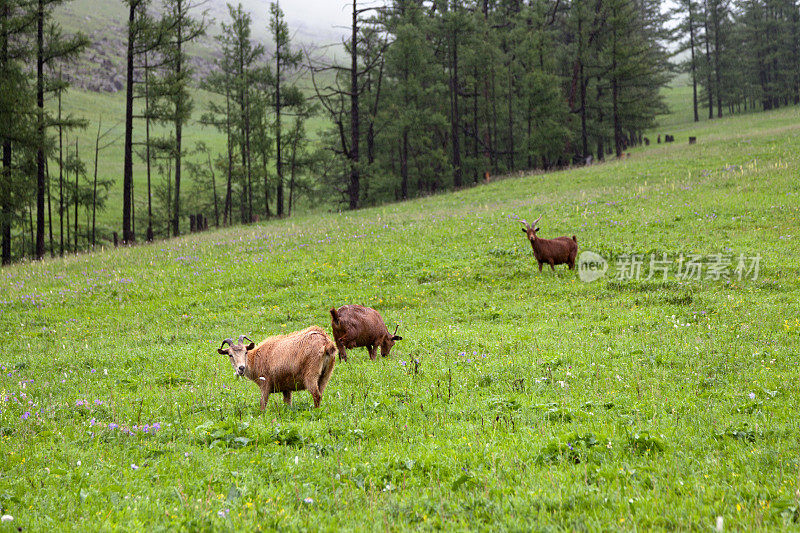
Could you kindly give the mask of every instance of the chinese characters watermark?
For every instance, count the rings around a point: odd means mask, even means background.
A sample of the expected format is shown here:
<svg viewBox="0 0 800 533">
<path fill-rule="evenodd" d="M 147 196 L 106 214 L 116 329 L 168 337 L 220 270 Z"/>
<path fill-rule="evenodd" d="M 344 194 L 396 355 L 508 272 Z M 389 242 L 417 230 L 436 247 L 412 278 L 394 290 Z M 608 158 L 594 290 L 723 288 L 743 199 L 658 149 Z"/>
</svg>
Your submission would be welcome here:
<svg viewBox="0 0 800 533">
<path fill-rule="evenodd" d="M 589 282 L 602 278 L 607 274 L 612 281 L 666 281 L 670 280 L 689 281 L 741 281 L 747 279 L 754 281 L 758 279 L 762 255 L 749 256 L 744 254 L 680 254 L 676 256 L 670 256 L 666 254 L 622 254 L 609 261 L 595 252 L 583 251 L 578 258 L 578 268 L 579 276 L 582 281 Z"/>
</svg>

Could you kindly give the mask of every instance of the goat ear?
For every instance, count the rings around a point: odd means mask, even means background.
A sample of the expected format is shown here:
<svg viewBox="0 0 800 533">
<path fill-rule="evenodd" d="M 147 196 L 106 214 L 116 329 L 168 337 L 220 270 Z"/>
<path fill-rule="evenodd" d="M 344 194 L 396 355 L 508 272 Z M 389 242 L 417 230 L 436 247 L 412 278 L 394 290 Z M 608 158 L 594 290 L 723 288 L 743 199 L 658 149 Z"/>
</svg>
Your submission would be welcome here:
<svg viewBox="0 0 800 533">
<path fill-rule="evenodd" d="M 536 232 L 540 231 L 540 228 L 538 227 L 536 227 L 534 231 Z"/>
<path fill-rule="evenodd" d="M 229 352 L 227 348 L 218 348 L 217 350 L 219 354 L 225 355 L 229 355 Z"/>
<path fill-rule="evenodd" d="M 255 344 L 256 343 L 252 342 L 246 346 L 246 348 L 248 351 L 253 349 L 255 346 Z"/>
<path fill-rule="evenodd" d="M 402 337 L 400 336 L 394 335 L 391 340 L 396 341 L 402 340 Z"/>
<path fill-rule="evenodd" d="M 527 234 L 528 232 L 528 230 L 524 228 L 521 228 L 522 232 Z"/>
</svg>

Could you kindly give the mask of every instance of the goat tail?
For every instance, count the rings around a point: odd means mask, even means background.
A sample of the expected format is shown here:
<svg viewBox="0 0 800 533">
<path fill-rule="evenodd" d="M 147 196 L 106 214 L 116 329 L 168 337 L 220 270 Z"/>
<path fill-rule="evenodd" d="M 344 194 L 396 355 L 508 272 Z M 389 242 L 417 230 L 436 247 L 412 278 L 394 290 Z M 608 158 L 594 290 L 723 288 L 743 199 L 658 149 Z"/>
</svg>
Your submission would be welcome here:
<svg viewBox="0 0 800 533">
<path fill-rule="evenodd" d="M 322 350 L 319 373 L 321 379 L 330 371 L 335 364 L 337 349 L 335 344 L 329 340 L 326 340 Z"/>
<path fill-rule="evenodd" d="M 331 313 L 333 323 L 339 324 L 339 317 L 336 308 L 331 308 L 330 311 L 330 315 Z"/>
<path fill-rule="evenodd" d="M 327 356 L 334 357 L 337 352 L 337 348 L 334 342 L 327 341 L 324 350 L 324 354 Z"/>
<path fill-rule="evenodd" d="M 577 240 L 576 235 L 573 235 L 572 238 L 572 239 L 577 245 Z"/>
</svg>

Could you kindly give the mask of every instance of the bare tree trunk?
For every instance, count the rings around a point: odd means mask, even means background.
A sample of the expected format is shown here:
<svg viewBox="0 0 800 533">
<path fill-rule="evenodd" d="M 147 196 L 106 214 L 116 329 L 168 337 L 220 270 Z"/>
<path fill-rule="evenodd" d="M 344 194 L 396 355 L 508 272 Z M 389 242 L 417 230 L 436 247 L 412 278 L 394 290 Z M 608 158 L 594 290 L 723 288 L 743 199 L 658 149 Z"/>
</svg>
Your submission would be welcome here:
<svg viewBox="0 0 800 533">
<path fill-rule="evenodd" d="M 45 184 L 45 166 L 44 147 L 45 135 L 44 112 L 44 75 L 43 71 L 44 63 L 44 0 L 38 0 L 37 21 L 37 59 L 36 63 L 37 75 L 36 93 L 37 101 L 37 164 L 36 205 L 37 213 L 36 238 L 34 255 L 35 259 L 42 259 L 44 254 L 45 228 L 44 216 Z"/>
<path fill-rule="evenodd" d="M 150 124 L 149 64 L 149 54 L 145 51 L 144 58 L 145 92 L 145 156 L 146 162 L 147 184 L 148 220 L 146 235 L 146 239 L 148 242 L 153 240 L 152 214 L 152 199 L 151 176 Z"/>
<path fill-rule="evenodd" d="M 276 213 L 278 217 L 282 217 L 284 213 L 284 201 L 283 180 L 282 159 L 281 148 L 282 150 L 281 111 L 281 43 L 277 43 L 276 54 L 276 71 L 275 75 L 276 87 L 275 101 L 276 123 L 276 177 L 277 181 L 276 198 Z"/>
<path fill-rule="evenodd" d="M 713 97 L 711 73 L 712 73 L 710 47 L 710 39 L 708 23 L 708 1 L 704 0 L 704 24 L 706 57 L 707 77 L 707 85 L 706 85 L 708 96 L 708 119 L 714 119 L 713 110 Z"/>
<path fill-rule="evenodd" d="M 473 178 L 475 183 L 478 183 L 480 179 L 479 164 L 479 137 L 478 114 L 478 79 L 479 81 L 477 66 L 473 68 L 474 88 L 474 93 L 472 109 L 472 149 L 474 161 L 474 174 Z"/>
<path fill-rule="evenodd" d="M 2 195 L 2 222 L 2 264 L 5 265 L 11 263 L 11 225 L 12 209 L 10 195 L 6 193 Z M 2 147 L 3 151 L 2 159 L 3 165 L 3 178 L 10 187 L 11 181 L 11 173 L 12 149 L 10 141 L 4 140 Z"/>
<path fill-rule="evenodd" d="M 585 161 L 589 154 L 588 143 L 588 132 L 586 106 L 586 92 L 587 88 L 584 63 L 583 58 L 583 22 L 581 14 L 578 15 L 578 35 L 576 36 L 578 40 L 578 55 L 580 83 L 580 110 L 581 128 L 582 156 Z"/>
<path fill-rule="evenodd" d="M 452 42 L 451 67 L 451 78 L 450 82 L 451 98 L 451 126 L 452 148 L 453 179 L 455 188 L 460 188 L 462 185 L 462 170 L 460 138 L 459 87 L 458 64 L 458 32 L 453 29 Z"/>
<path fill-rule="evenodd" d="M 620 120 L 619 113 L 619 88 L 617 66 L 617 31 L 615 27 L 612 33 L 612 63 L 611 68 L 612 76 L 611 80 L 612 88 L 612 106 L 615 152 L 617 157 L 621 157 L 623 148 L 623 143 Z M 614 16 L 616 16 L 616 10 L 614 10 Z"/>
<path fill-rule="evenodd" d="M 72 239 L 71 235 L 70 212 L 69 197 L 66 197 L 64 203 L 65 224 L 66 230 L 66 241 L 65 252 L 69 253 L 70 249 L 71 239 Z M 69 187 L 70 176 L 67 173 L 64 177 L 64 183 L 65 189 Z M 64 144 L 65 144 L 67 152 L 69 152 L 69 147 L 70 143 L 69 136 L 67 136 Z"/>
<path fill-rule="evenodd" d="M 508 59 L 508 81 L 507 104 L 507 117 L 508 139 L 508 152 L 509 170 L 514 170 L 516 165 L 515 162 L 515 146 L 514 123 L 514 107 L 513 109 L 514 91 L 513 64 L 514 57 Z"/>
<path fill-rule="evenodd" d="M 219 227 L 219 219 L 218 198 L 215 179 L 215 174 L 212 163 L 210 151 L 207 152 L 207 157 L 209 169 L 211 176 L 214 207 L 215 226 Z"/>
<path fill-rule="evenodd" d="M 352 18 L 350 88 L 351 108 L 350 112 L 351 126 L 350 171 L 350 180 L 348 189 L 350 210 L 359 208 L 360 192 L 360 179 L 359 158 L 360 130 L 358 77 L 358 57 L 357 53 L 358 35 L 358 19 L 357 0 L 352 1 Z"/>
<path fill-rule="evenodd" d="M 694 121 L 699 122 L 697 84 L 695 50 L 695 39 L 694 32 L 695 32 L 692 8 L 692 4 L 693 0 L 688 0 L 688 16 L 691 57 L 691 71 L 693 90 L 693 103 Z"/>
<path fill-rule="evenodd" d="M 179 91 L 175 101 L 175 139 L 176 143 L 175 164 L 175 200 L 173 218 L 173 233 L 176 237 L 180 235 L 180 217 L 181 209 L 180 202 L 181 198 L 180 193 L 181 179 L 182 147 L 182 128 L 184 119 L 183 114 L 183 93 Z M 175 68 L 177 77 L 180 83 L 182 68 L 182 45 L 183 5 L 182 0 L 177 0 L 177 19 L 176 28 L 177 32 L 176 47 L 176 64 Z"/>
<path fill-rule="evenodd" d="M 267 154 L 266 147 L 262 145 L 261 155 L 262 167 L 262 171 L 264 182 L 265 206 L 265 217 L 270 218 L 271 216 L 269 190 L 268 169 L 268 158 Z"/>
<path fill-rule="evenodd" d="M 244 117 L 245 139 L 245 161 L 243 161 L 247 175 L 248 191 L 248 222 L 253 221 L 253 209 L 252 204 L 253 200 L 252 187 L 252 169 L 251 140 L 250 107 L 250 93 L 246 70 L 243 67 L 242 71 L 245 77 L 244 104 Z"/>
<path fill-rule="evenodd" d="M 96 139 L 94 164 L 93 181 L 92 208 L 91 235 L 91 246 L 94 247 L 96 243 L 96 218 L 97 196 L 98 163 L 99 157 L 99 147 L 102 121 L 101 117 L 98 123 L 98 127 Z"/>
<path fill-rule="evenodd" d="M 292 140 L 292 150 L 290 160 L 290 185 L 288 209 L 288 216 L 291 216 L 293 202 L 296 167 L 297 146 L 299 142 L 300 134 L 300 118 L 297 118 L 296 126 Z"/>
<path fill-rule="evenodd" d="M 491 142 L 490 147 L 490 151 L 492 162 L 492 169 L 495 173 L 498 168 L 498 158 L 497 149 L 498 145 L 497 110 L 496 85 L 496 74 L 494 65 L 492 65 L 491 70 L 490 81 L 491 95 L 490 99 L 491 105 L 491 131 L 490 136 Z"/>
<path fill-rule="evenodd" d="M 58 115 L 59 147 L 59 213 L 60 235 L 60 255 L 63 256 L 65 251 L 64 244 L 64 191 L 63 168 L 63 128 L 61 124 L 62 112 L 62 92 L 59 88 L 58 95 Z"/>
<path fill-rule="evenodd" d="M 401 175 L 401 199 L 405 201 L 408 197 L 408 132 L 404 130 L 402 137 L 401 153 L 400 157 Z"/>
<path fill-rule="evenodd" d="M 124 152 L 123 175 L 123 234 L 122 239 L 124 244 L 135 242 L 135 236 L 131 226 L 133 175 L 132 148 L 133 113 L 134 85 L 134 60 L 135 16 L 139 2 L 132 0 L 129 8 L 126 68 L 127 77 L 126 82 L 126 106 Z"/>
<path fill-rule="evenodd" d="M 74 230 L 73 234 L 74 242 L 74 250 L 76 254 L 78 251 L 78 211 L 80 200 L 78 193 L 79 187 L 79 171 L 76 164 L 75 179 L 74 218 Z M 78 138 L 75 141 L 75 154 L 76 162 L 79 161 L 79 157 Z"/>
<path fill-rule="evenodd" d="M 714 25 L 714 36 L 715 46 L 714 53 L 715 73 L 716 89 L 717 111 L 717 118 L 722 118 L 722 100 L 721 81 L 720 48 L 719 39 L 720 29 L 719 14 L 717 8 L 716 0 L 714 0 L 714 4 L 713 17 L 712 21 Z"/>
<path fill-rule="evenodd" d="M 11 228 L 12 208 L 10 194 L 6 191 L 1 195 L 0 202 L 2 205 L 2 213 L 0 213 L 2 240 L 1 264 L 4 265 L 11 263 Z M 0 36 L 0 42 L 2 42 L 2 49 L 0 49 L 0 68 L 5 69 L 8 62 L 9 51 L 8 50 L 8 35 L 6 22 L 10 16 L 10 10 L 9 3 L 4 2 L 2 15 L 4 21 L 0 25 L 3 33 Z M 12 146 L 9 140 L 3 139 L 2 146 L 3 180 L 10 189 L 11 183 Z"/>
<path fill-rule="evenodd" d="M 232 135 L 231 126 L 230 85 L 226 81 L 226 125 L 227 147 L 228 159 L 226 192 L 223 219 L 223 224 L 228 225 L 232 220 L 232 182 L 233 160 Z"/>
<path fill-rule="evenodd" d="M 48 159 L 45 159 L 46 181 L 47 206 L 48 216 L 49 240 L 49 247 L 51 258 L 56 256 L 55 255 L 53 232 L 51 187 L 51 183 Z"/>
</svg>

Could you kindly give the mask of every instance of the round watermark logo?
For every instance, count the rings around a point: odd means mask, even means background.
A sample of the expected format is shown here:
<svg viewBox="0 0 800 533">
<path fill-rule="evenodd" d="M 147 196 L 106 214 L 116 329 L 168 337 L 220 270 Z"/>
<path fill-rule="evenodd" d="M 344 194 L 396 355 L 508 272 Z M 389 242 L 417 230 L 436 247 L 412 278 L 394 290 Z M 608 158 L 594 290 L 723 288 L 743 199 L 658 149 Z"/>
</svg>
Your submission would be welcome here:
<svg viewBox="0 0 800 533">
<path fill-rule="evenodd" d="M 578 273 L 581 281 L 590 282 L 597 280 L 603 277 L 608 269 L 608 262 L 600 255 L 594 252 L 584 251 L 579 255 L 578 262 Z"/>
</svg>

